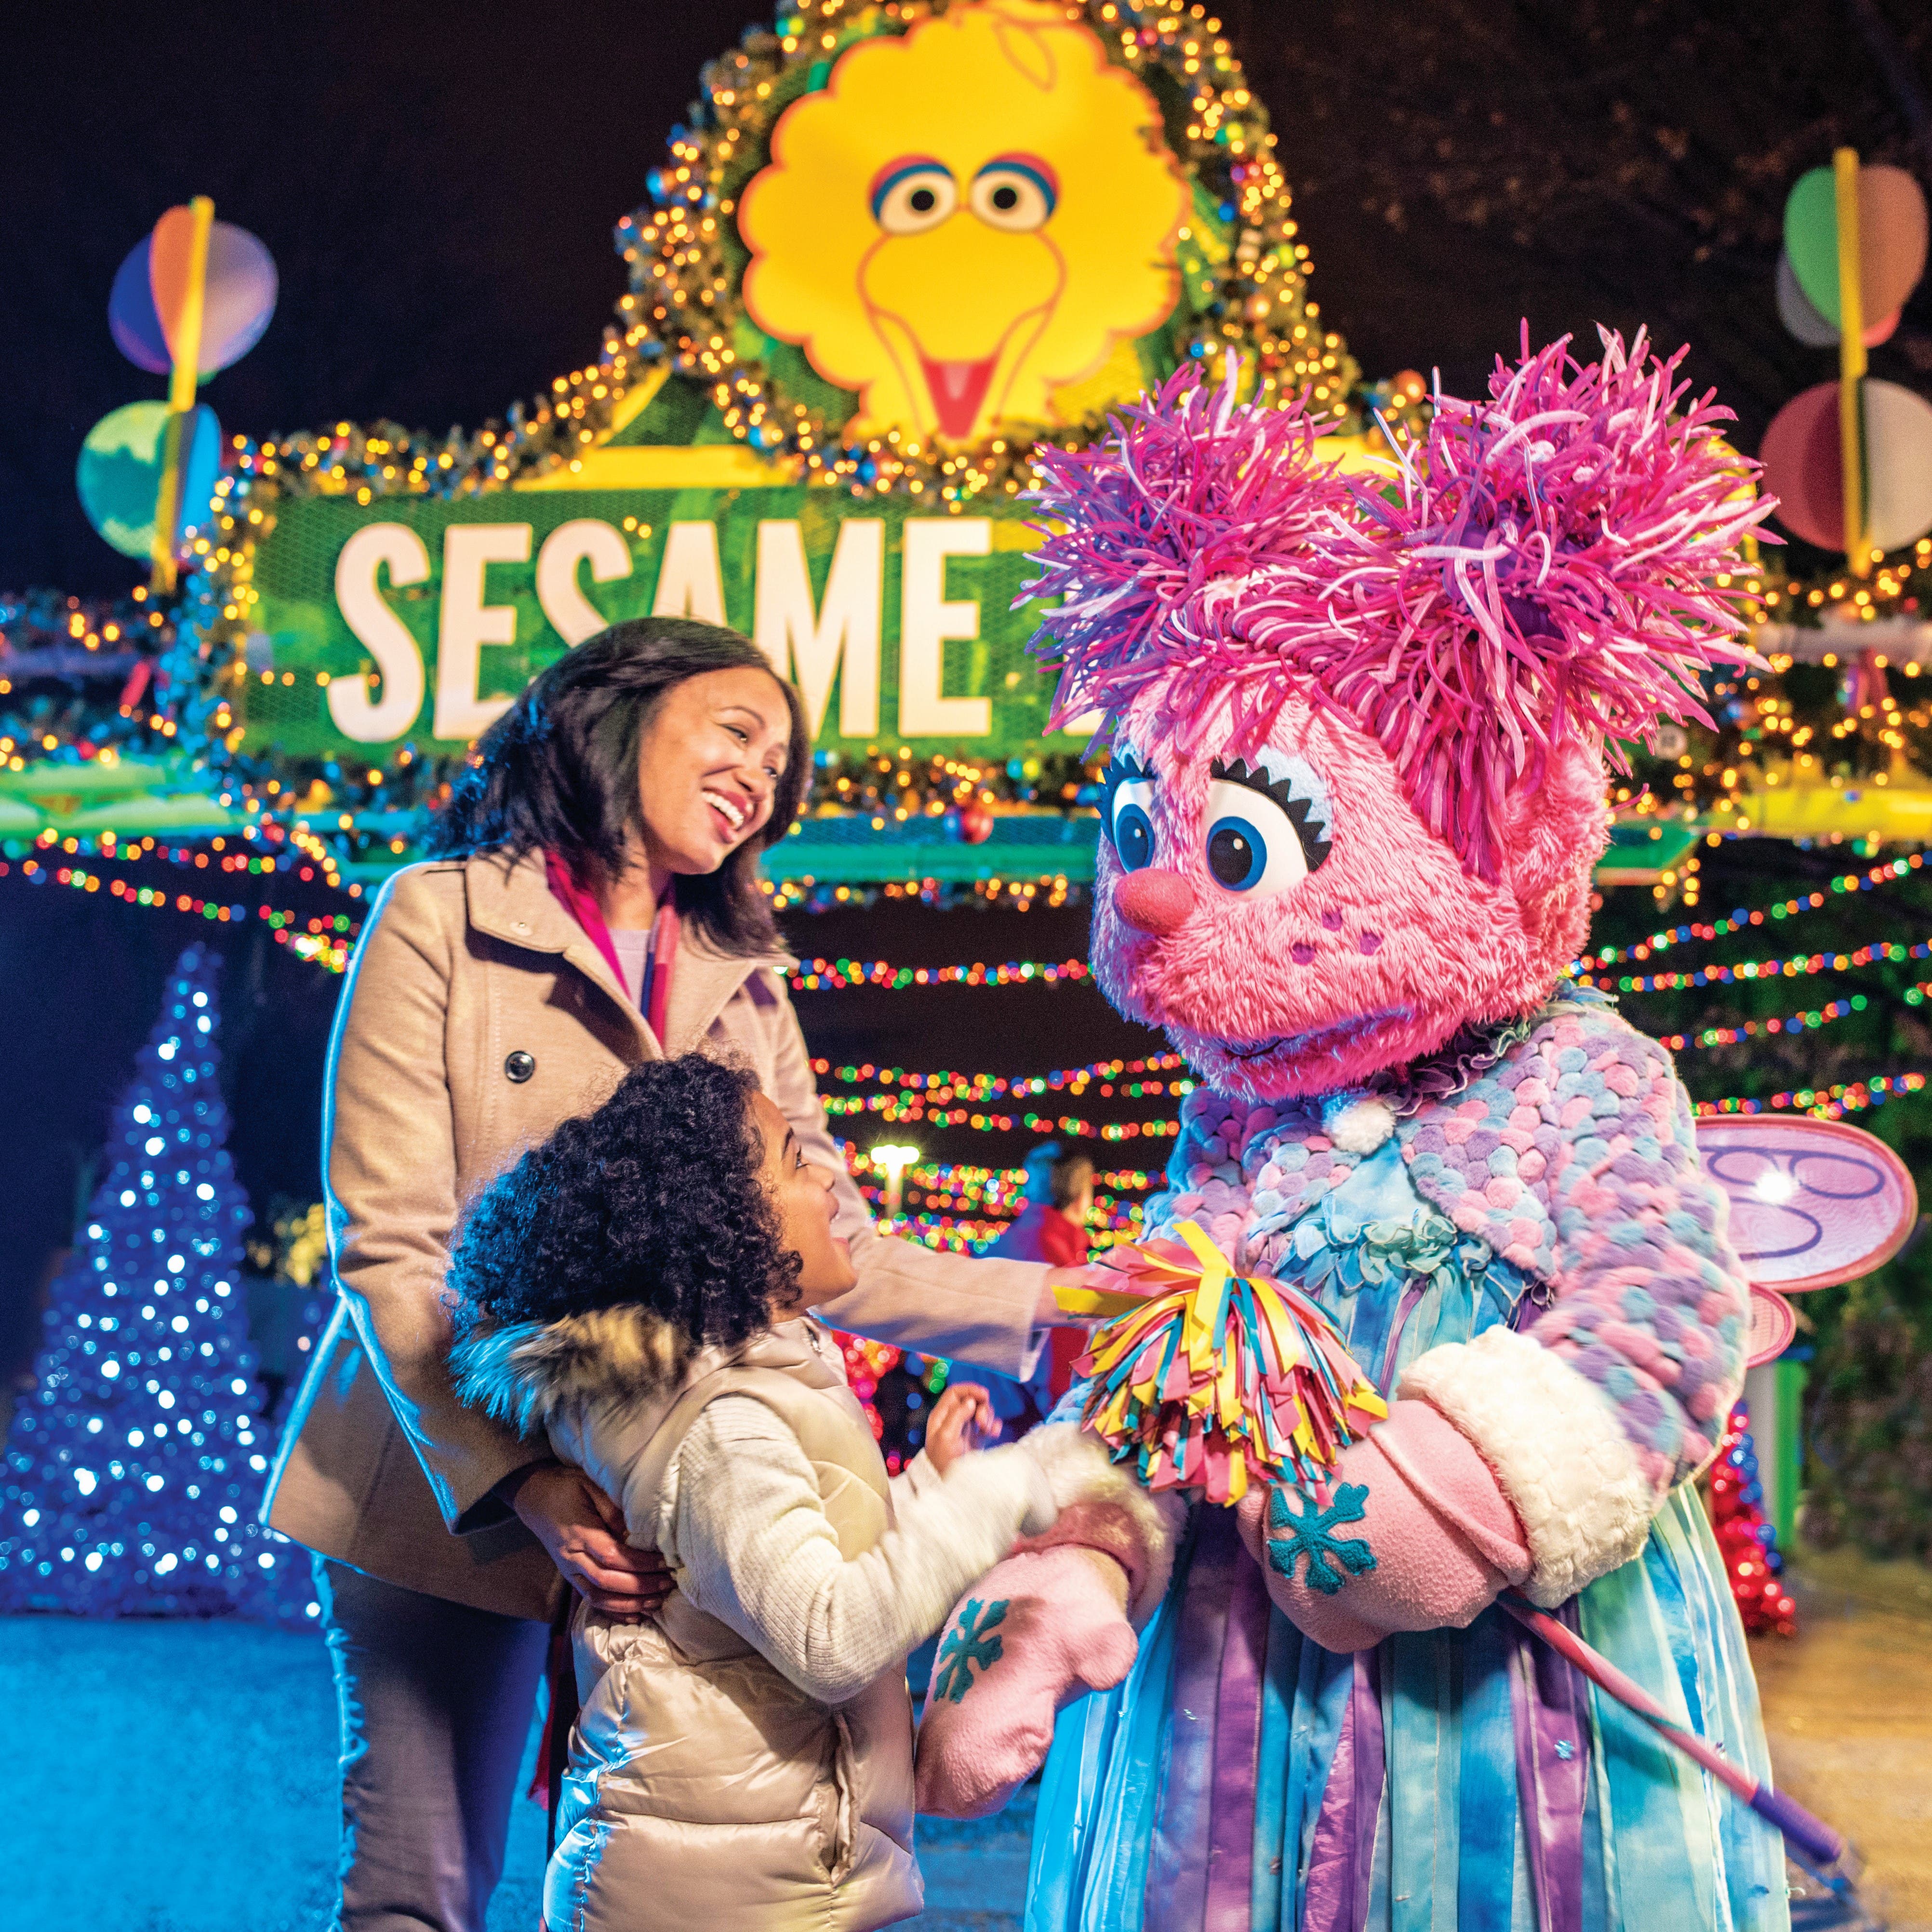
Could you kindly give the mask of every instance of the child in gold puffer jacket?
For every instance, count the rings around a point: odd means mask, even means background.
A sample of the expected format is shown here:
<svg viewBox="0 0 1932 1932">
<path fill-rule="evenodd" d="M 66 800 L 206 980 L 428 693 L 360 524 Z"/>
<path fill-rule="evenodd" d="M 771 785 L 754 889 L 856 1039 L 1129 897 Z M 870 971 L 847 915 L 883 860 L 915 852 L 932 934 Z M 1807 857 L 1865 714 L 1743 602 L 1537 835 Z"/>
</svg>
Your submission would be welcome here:
<svg viewBox="0 0 1932 1932">
<path fill-rule="evenodd" d="M 546 1932 L 642 1932 L 696 1924 L 862 1932 L 917 1914 L 923 1894 L 912 1850 L 913 1722 L 903 1664 L 970 1581 L 1056 1514 L 1046 1474 L 1023 1448 L 972 1448 L 991 1412 L 982 1390 L 958 1386 L 936 1406 L 924 1450 L 904 1474 L 890 1479 L 865 1414 L 845 1384 L 840 1352 L 805 1307 L 850 1285 L 850 1263 L 832 1231 L 831 1176 L 806 1165 L 784 1118 L 744 1075 L 694 1056 L 639 1066 L 596 1113 L 568 1122 L 501 1178 L 472 1209 L 452 1262 L 458 1390 L 582 1469 L 620 1506 L 629 1540 L 662 1552 L 679 1587 L 653 1616 L 625 1623 L 578 1605 L 572 1628 L 580 1706 L 543 1901 Z"/>
</svg>

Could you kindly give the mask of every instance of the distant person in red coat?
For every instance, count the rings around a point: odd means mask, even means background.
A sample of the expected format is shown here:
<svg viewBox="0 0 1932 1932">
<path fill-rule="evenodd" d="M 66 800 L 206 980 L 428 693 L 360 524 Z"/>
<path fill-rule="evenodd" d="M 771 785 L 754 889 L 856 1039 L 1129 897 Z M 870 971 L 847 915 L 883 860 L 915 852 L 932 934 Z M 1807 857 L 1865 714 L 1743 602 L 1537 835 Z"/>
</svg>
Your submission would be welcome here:
<svg viewBox="0 0 1932 1932">
<path fill-rule="evenodd" d="M 987 1252 L 1004 1258 L 1048 1262 L 1058 1267 L 1084 1265 L 1090 1246 L 1087 1225 L 1094 1202 L 1095 1172 L 1092 1160 L 1084 1152 L 1065 1150 L 1055 1142 L 1037 1146 L 1028 1157 L 1027 1207 Z M 1073 1364 L 1087 1346 L 1088 1336 L 1079 1329 L 1058 1328 L 1049 1330 L 1048 1356 L 1029 1385 L 1041 1414 L 1046 1413 L 1072 1384 Z"/>
</svg>

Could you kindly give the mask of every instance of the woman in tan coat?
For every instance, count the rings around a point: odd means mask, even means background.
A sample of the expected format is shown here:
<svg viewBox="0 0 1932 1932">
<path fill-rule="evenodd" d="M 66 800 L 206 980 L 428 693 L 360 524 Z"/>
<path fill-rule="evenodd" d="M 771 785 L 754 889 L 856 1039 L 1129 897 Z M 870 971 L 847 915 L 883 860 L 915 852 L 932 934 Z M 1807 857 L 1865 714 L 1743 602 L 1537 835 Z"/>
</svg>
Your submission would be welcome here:
<svg viewBox="0 0 1932 1932">
<path fill-rule="evenodd" d="M 462 1394 L 519 1428 L 544 1427 L 558 1455 L 581 1466 L 620 1504 L 631 1538 L 664 1552 L 680 1587 L 652 1618 L 621 1622 L 581 1604 L 572 1620 L 581 1716 L 574 1732 L 542 1916 L 546 1932 L 870 1931 L 918 1913 L 922 1893 L 912 1847 L 913 1724 L 904 1660 L 944 1619 L 955 1593 L 1057 1514 L 1046 1472 L 1022 1444 L 973 1454 L 974 1421 L 994 1419 L 983 1389 L 955 1384 L 934 1408 L 925 1449 L 904 1475 L 891 1479 L 835 1348 L 803 1310 L 854 1285 L 849 1254 L 832 1233 L 832 1171 L 807 1163 L 784 1116 L 742 1075 L 695 1055 L 636 1068 L 596 1114 L 569 1121 L 494 1186 L 468 1220 L 450 1272 L 460 1340 L 452 1358 Z"/>
<path fill-rule="evenodd" d="M 659 1558 L 627 1544 L 618 1508 L 548 1444 L 463 1402 L 452 1387 L 443 1283 L 450 1240 L 464 1204 L 560 1121 L 601 1103 L 632 1064 L 703 1047 L 748 1064 L 812 1160 L 837 1170 L 838 1232 L 850 1243 L 856 1285 L 819 1305 L 834 1323 L 911 1347 L 1024 1373 L 1053 1312 L 1052 1273 L 1030 1263 L 972 1260 L 877 1236 L 826 1130 L 757 867 L 760 853 L 790 827 L 806 788 L 808 748 L 797 697 L 746 639 L 694 621 L 648 619 L 612 626 L 543 672 L 483 738 L 436 830 L 441 857 L 397 874 L 374 908 L 339 1004 L 326 1100 L 326 1189 L 339 1303 L 286 1430 L 266 1506 L 270 1523 L 314 1550 L 343 1720 L 343 1932 L 483 1932 L 551 1621 L 567 1585 L 608 1616 L 634 1618 L 657 1607 L 670 1587 Z"/>
</svg>

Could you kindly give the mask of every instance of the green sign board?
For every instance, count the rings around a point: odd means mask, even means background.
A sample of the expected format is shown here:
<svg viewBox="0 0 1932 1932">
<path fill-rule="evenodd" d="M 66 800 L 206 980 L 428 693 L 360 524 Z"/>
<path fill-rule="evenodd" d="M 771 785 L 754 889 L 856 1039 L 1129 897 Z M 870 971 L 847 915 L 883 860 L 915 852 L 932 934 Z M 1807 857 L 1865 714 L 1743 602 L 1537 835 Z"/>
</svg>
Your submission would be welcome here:
<svg viewBox="0 0 1932 1932">
<path fill-rule="evenodd" d="M 254 554 L 244 698 L 236 710 L 249 750 L 301 757 L 365 748 L 374 760 L 404 740 L 453 748 L 476 737 L 538 670 L 609 622 L 652 614 L 690 615 L 728 625 L 754 639 L 804 696 L 818 745 L 856 748 L 886 742 L 998 757 L 1041 745 L 1052 686 L 1024 650 L 1036 621 L 1031 608 L 1012 608 L 1030 577 L 1025 507 L 1010 499 L 950 515 L 904 496 L 870 500 L 831 488 L 782 485 L 715 489 L 513 489 L 464 497 L 292 496 L 280 500 Z M 1077 752 L 1088 734 L 1072 730 L 1048 742 Z"/>
</svg>

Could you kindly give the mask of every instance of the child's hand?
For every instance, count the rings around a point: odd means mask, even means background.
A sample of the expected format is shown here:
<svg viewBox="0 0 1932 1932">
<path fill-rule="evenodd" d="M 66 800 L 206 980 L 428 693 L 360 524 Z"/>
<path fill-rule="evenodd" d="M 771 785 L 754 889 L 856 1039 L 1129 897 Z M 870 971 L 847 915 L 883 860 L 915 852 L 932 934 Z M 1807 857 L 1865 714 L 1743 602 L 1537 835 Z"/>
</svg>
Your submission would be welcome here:
<svg viewBox="0 0 1932 1932">
<path fill-rule="evenodd" d="M 943 1476 L 959 1456 L 996 1438 L 1000 1432 L 1000 1421 L 985 1387 L 969 1383 L 950 1383 L 936 1400 L 926 1427 L 925 1447 L 928 1459 Z"/>
</svg>

